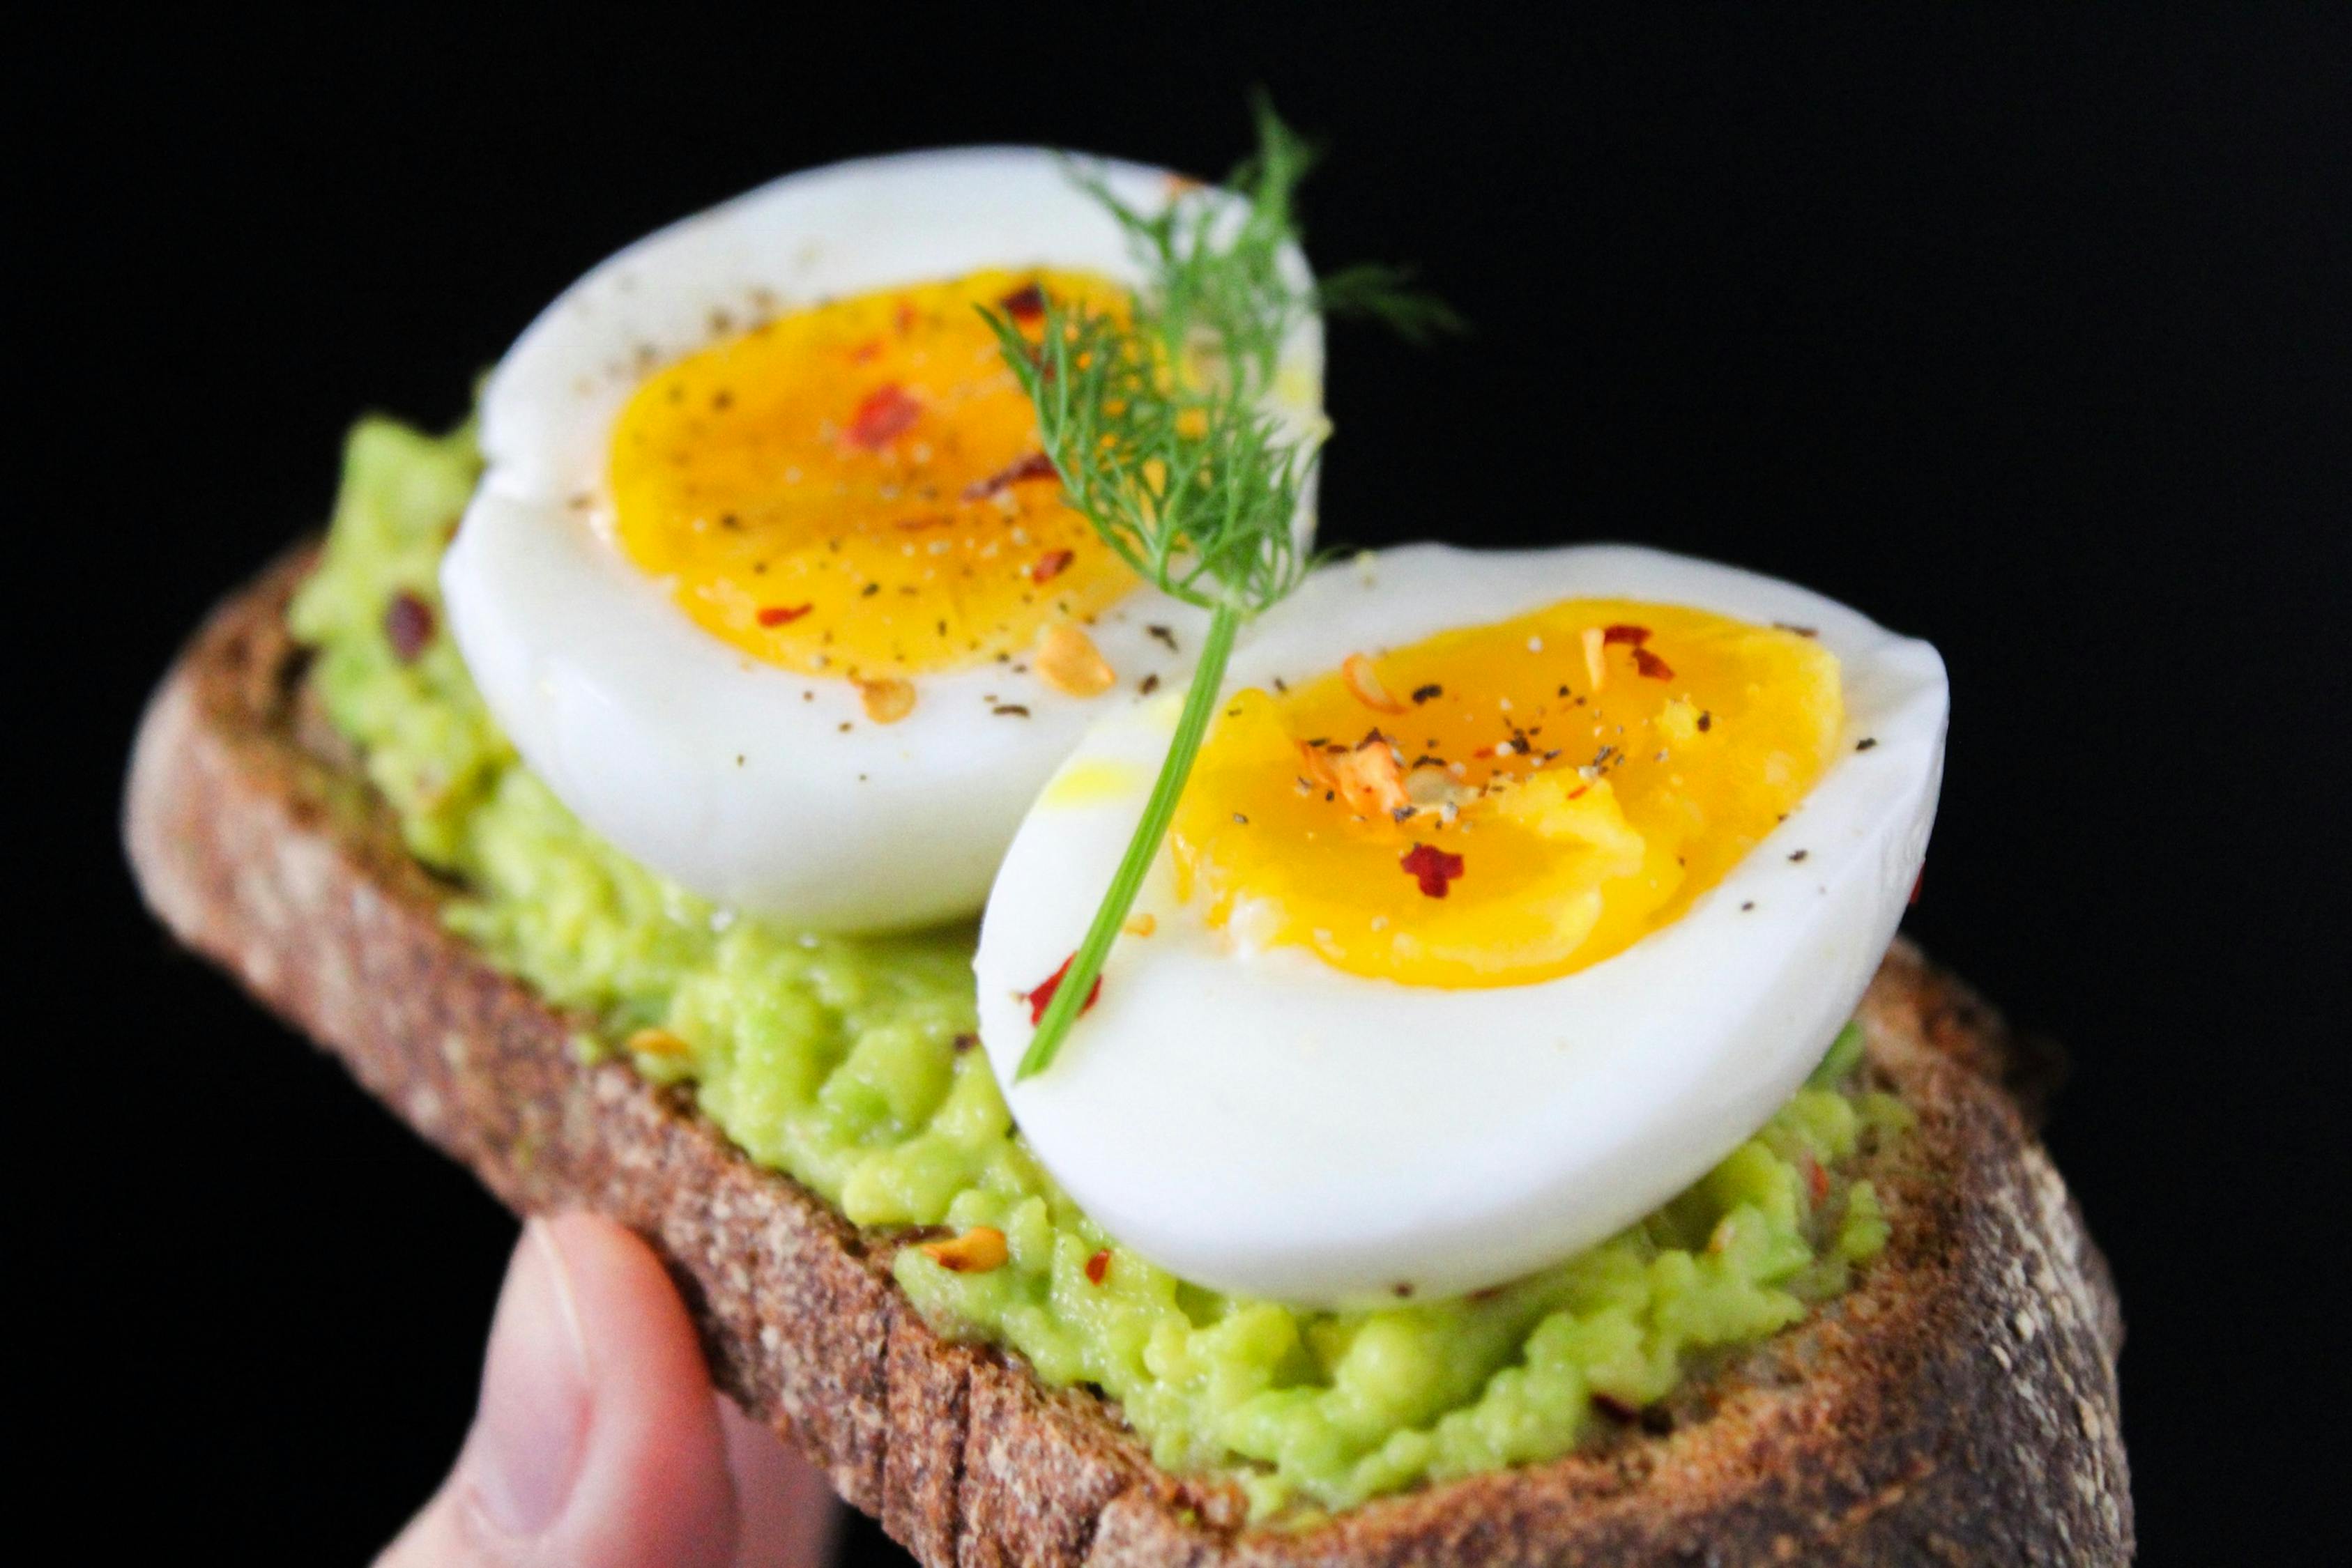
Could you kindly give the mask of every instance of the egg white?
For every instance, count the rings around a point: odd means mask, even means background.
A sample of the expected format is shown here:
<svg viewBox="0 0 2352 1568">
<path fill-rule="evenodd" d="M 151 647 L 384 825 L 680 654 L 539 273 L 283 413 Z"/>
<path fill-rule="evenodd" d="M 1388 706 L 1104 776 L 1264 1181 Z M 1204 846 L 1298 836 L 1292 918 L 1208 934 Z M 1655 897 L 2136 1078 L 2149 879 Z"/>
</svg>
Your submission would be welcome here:
<svg viewBox="0 0 2352 1568">
<path fill-rule="evenodd" d="M 1521 614 L 1568 598 L 1614 597 L 1697 606 L 1748 621 L 1808 625 L 1841 661 L 1846 718 L 1836 758 L 1798 810 L 1676 921 L 1607 960 L 1557 979 L 1487 990 L 1421 988 L 1346 974 L 1295 946 L 1244 950 L 1175 900 L 1164 851 L 1139 902 L 1157 929 L 1115 946 L 1099 996 L 1043 1074 L 1016 1083 L 1013 1071 L 1033 1031 L 1024 997 L 1076 947 L 1138 818 L 1174 725 L 1172 702 L 1129 709 L 1091 729 L 1017 833 L 989 898 L 976 962 L 982 1039 L 1025 1139 L 1055 1176 L 1118 1239 L 1188 1280 L 1233 1291 L 1325 1307 L 1457 1293 L 1508 1281 L 1604 1239 L 1685 1187 L 1762 1124 L 1801 1083 L 1853 1010 L 1891 938 L 1920 866 L 1940 785 L 1948 689 L 1937 653 L 1804 589 L 1720 565 L 1623 546 L 1486 555 L 1422 544 L 1325 568 L 1262 622 L 1233 664 L 1228 688 L 1313 677 L 1344 658 Z"/>
<path fill-rule="evenodd" d="M 1146 281 L 1123 232 L 1052 152 L 982 147 L 852 162 L 791 175 L 637 242 L 587 274 L 534 321 L 494 372 L 483 396 L 481 441 L 488 467 L 442 569 L 450 629 L 487 703 L 530 767 L 582 821 L 634 857 L 717 903 L 818 930 L 876 930 L 918 926 L 976 911 L 1022 813 L 1052 768 L 1105 709 L 1130 702 L 1147 676 L 1181 684 L 1205 617 L 1153 590 L 1138 589 L 1087 628 L 1121 685 L 1097 699 L 1072 698 L 1003 664 L 915 677 L 915 711 L 888 727 L 868 722 L 854 684 L 769 666 L 694 624 L 660 582 L 630 563 L 614 538 L 607 465 L 614 423 L 636 387 L 656 369 L 766 318 L 857 292 L 958 277 L 986 267 L 1086 269 L 1133 286 Z M 1274 414 L 1299 436 L 1320 434 L 1320 320 L 1310 317 L 1284 343 Z M 1175 185 L 1164 170 L 1099 162 L 1113 191 L 1144 211 L 1165 204 Z M 1312 484 L 1301 497 L 1298 534 L 1313 532 Z M 1311 281 L 1295 248 L 1284 260 L 1297 284 Z"/>
</svg>

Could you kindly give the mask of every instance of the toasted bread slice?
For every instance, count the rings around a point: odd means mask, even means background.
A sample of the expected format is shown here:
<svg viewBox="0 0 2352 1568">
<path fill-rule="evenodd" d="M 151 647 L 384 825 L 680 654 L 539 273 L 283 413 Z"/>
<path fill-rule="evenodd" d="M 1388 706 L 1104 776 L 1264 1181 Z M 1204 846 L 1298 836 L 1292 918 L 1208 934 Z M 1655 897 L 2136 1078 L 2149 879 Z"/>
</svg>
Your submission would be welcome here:
<svg viewBox="0 0 2352 1568">
<path fill-rule="evenodd" d="M 2106 1269 L 2032 1129 L 2037 1106 L 2010 1088 L 2026 1067 L 1997 1017 L 1906 944 L 1891 951 L 1864 1004 L 1868 1071 L 1916 1110 L 1919 1124 L 1868 1171 L 1886 1200 L 1894 1237 L 1847 1293 L 1758 1349 L 1691 1379 L 1668 1408 L 1573 1456 L 1373 1501 L 1311 1527 L 1249 1526 L 1231 1485 L 1162 1473 L 1101 1399 L 1042 1387 L 1013 1356 L 942 1339 L 914 1312 L 888 1274 L 891 1239 L 860 1232 L 788 1177 L 751 1165 L 677 1092 L 651 1086 L 617 1061 L 584 1065 L 571 1049 L 572 1024 L 443 929 L 447 886 L 404 853 L 390 817 L 302 698 L 303 655 L 283 631 L 283 607 L 312 558 L 298 551 L 214 614 L 156 694 L 137 740 L 125 813 L 129 852 L 146 899 L 178 936 L 340 1057 L 363 1085 L 520 1213 L 588 1207 L 633 1227 L 661 1250 L 693 1308 L 719 1384 L 824 1468 L 840 1492 L 929 1564 L 1404 1564 L 2113 1563 L 2128 1559 L 2134 1537 L 2115 1375 L 2122 1325 Z"/>
</svg>

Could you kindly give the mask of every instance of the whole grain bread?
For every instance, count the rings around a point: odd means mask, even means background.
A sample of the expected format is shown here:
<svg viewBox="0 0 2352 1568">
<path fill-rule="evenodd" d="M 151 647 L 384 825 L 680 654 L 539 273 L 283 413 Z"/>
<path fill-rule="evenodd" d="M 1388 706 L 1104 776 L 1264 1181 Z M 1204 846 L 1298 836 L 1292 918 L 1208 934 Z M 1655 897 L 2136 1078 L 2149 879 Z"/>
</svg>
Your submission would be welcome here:
<svg viewBox="0 0 2352 1568">
<path fill-rule="evenodd" d="M 452 890 L 404 853 L 388 814 L 303 699 L 304 656 L 283 631 L 283 606 L 312 558 L 298 551 L 214 613 L 156 693 L 139 734 L 125 807 L 127 846 L 144 896 L 174 934 L 343 1061 L 362 1084 L 519 1212 L 591 1208 L 632 1226 L 660 1249 L 694 1310 L 718 1383 L 822 1466 L 841 1493 L 929 1564 L 1458 1565 L 1710 1563 L 2120 1563 L 2131 1555 L 2134 1531 L 2115 1378 L 2122 1322 L 2105 1266 L 2034 1134 L 2042 1073 L 1983 1003 L 1904 944 L 1891 951 L 1864 1004 L 1868 1071 L 1917 1112 L 1918 1127 L 1871 1172 L 1887 1203 L 1894 1239 L 1848 1293 L 1759 1349 L 1691 1379 L 1671 1405 L 1574 1456 L 1370 1502 L 1311 1528 L 1249 1527 L 1234 1488 L 1162 1473 L 1101 1399 L 1042 1387 L 1012 1355 L 941 1339 L 913 1311 L 889 1278 L 889 1239 L 862 1234 L 791 1179 L 751 1165 L 678 1092 L 651 1087 L 623 1063 L 577 1061 L 566 1019 L 444 931 L 439 910 Z"/>
</svg>

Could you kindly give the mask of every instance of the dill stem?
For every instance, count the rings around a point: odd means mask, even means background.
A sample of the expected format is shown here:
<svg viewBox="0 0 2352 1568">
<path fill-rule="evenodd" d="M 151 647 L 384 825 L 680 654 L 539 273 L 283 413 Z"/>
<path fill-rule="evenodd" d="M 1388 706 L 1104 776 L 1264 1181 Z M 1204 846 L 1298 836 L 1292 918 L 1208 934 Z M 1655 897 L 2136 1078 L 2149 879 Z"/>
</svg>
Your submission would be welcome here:
<svg viewBox="0 0 2352 1568">
<path fill-rule="evenodd" d="M 1241 613 L 1228 603 L 1215 605 L 1178 723 L 1150 799 L 1092 923 L 1058 984 L 1018 1066 L 1015 1081 L 1028 1078 L 1049 1065 L 1072 1024 L 1078 1017 L 1161 844 L 1218 702 L 1226 665 L 1241 622 Z"/>
</svg>

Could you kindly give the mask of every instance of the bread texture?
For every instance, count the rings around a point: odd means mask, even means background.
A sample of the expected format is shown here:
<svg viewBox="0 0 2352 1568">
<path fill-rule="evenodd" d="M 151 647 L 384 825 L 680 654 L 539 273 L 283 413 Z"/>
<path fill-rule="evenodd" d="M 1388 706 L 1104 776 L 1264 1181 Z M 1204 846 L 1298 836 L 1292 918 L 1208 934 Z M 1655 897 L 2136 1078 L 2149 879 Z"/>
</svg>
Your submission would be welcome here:
<svg viewBox="0 0 2352 1568">
<path fill-rule="evenodd" d="M 2035 1134 L 2045 1073 L 1983 1003 L 1904 943 L 1890 952 L 1864 1005 L 1869 1072 L 1916 1112 L 1918 1124 L 1873 1177 L 1887 1205 L 1893 1239 L 1846 1293 L 1758 1349 L 1691 1377 L 1668 1407 L 1570 1457 L 1380 1500 L 1309 1526 L 1249 1525 L 1233 1487 L 1159 1471 L 1108 1404 L 1086 1393 L 1047 1390 L 1013 1356 L 942 1338 L 918 1316 L 889 1277 L 892 1239 L 857 1231 L 801 1186 L 740 1155 L 681 1092 L 653 1087 L 621 1061 L 580 1060 L 571 1022 L 446 932 L 440 915 L 452 889 L 410 857 L 343 747 L 303 700 L 304 655 L 284 632 L 284 605 L 313 557 L 293 553 L 214 613 L 158 689 L 139 731 L 124 816 L 129 853 L 145 899 L 177 936 L 342 1061 L 362 1084 L 520 1213 L 589 1208 L 632 1227 L 659 1249 L 693 1309 L 718 1384 L 815 1460 L 844 1496 L 929 1564 L 1470 1565 L 1710 1563 L 2120 1563 L 2134 1547 L 2116 1373 L 2123 1324 L 2106 1267 Z"/>
</svg>

